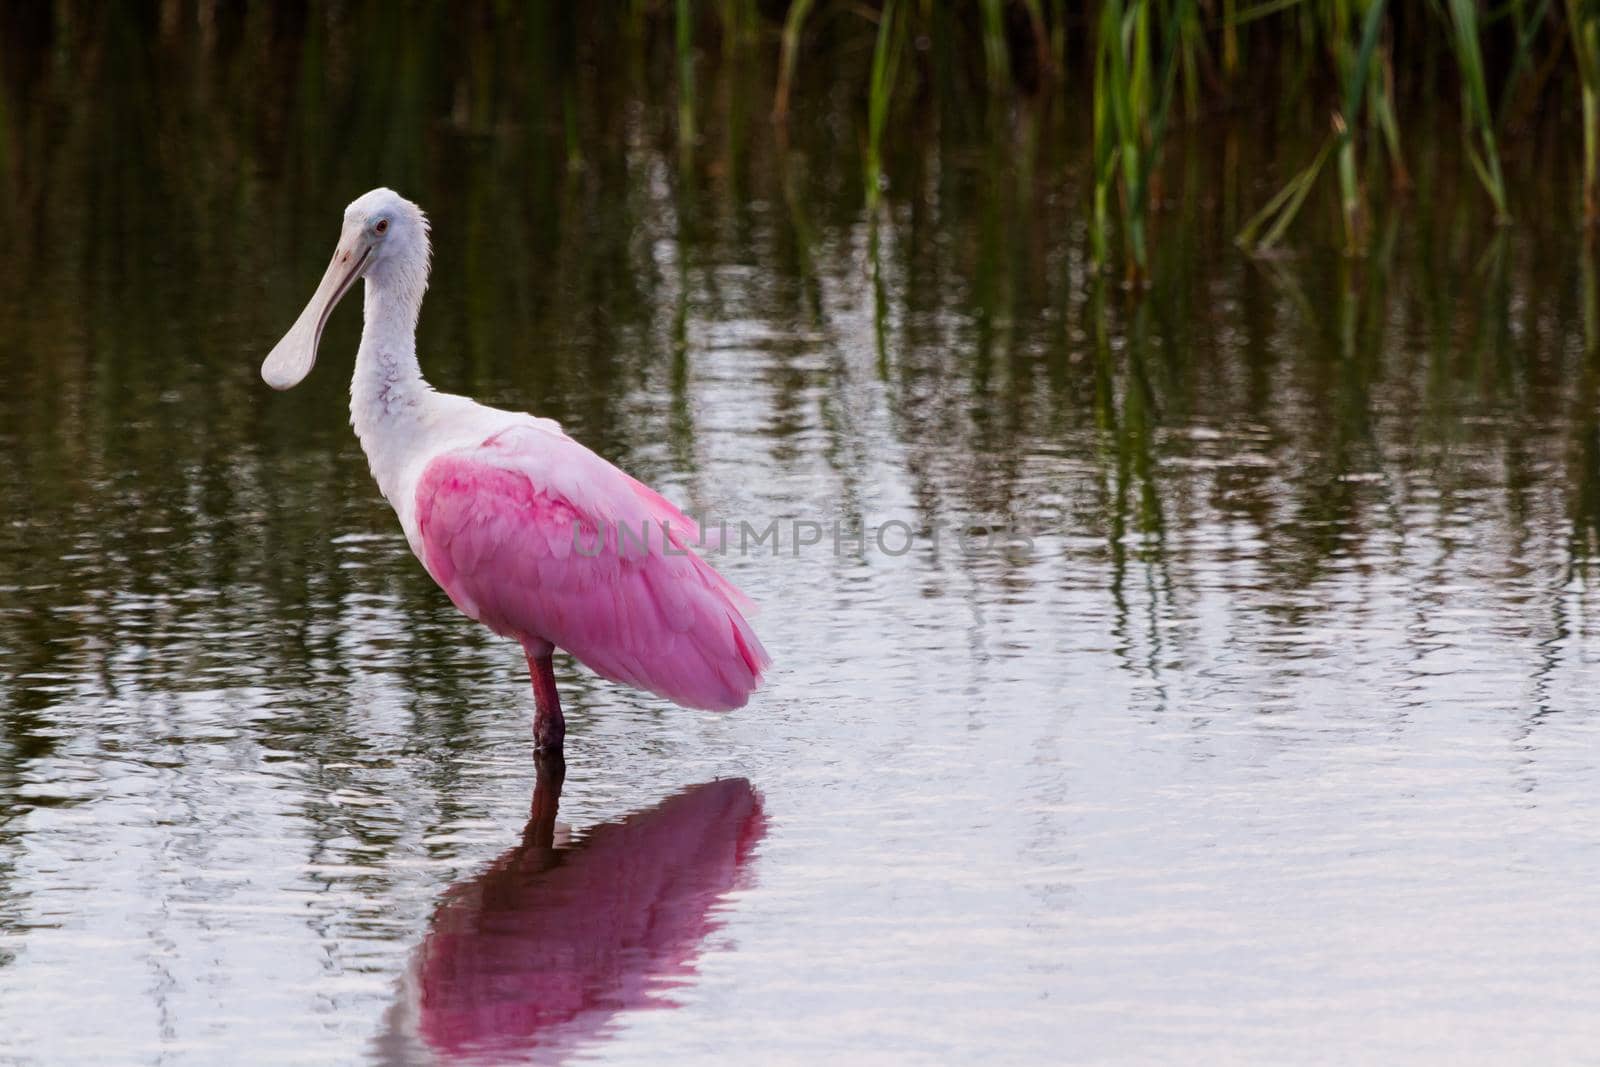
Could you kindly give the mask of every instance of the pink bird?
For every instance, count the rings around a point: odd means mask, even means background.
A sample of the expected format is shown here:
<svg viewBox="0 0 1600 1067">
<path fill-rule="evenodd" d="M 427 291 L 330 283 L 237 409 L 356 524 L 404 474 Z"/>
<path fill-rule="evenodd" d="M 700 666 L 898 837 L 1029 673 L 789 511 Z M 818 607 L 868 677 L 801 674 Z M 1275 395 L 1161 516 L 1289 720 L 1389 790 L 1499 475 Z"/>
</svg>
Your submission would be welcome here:
<svg viewBox="0 0 1600 1067">
<path fill-rule="evenodd" d="M 754 613 L 752 602 L 692 550 L 700 531 L 677 507 L 567 435 L 555 421 L 488 407 L 466 398 L 437 392 L 421 377 L 414 333 L 429 274 L 429 224 L 419 207 L 387 189 L 375 189 L 348 205 L 334 258 L 308 306 L 261 366 L 265 382 L 278 390 L 303 381 L 314 365 L 322 332 L 336 304 L 358 279 L 365 279 L 364 325 L 351 387 L 351 419 L 380 490 L 395 511 L 413 552 L 459 610 L 500 634 L 517 639 L 525 651 L 535 693 L 535 750 L 559 754 L 566 731 L 552 666 L 553 649 L 562 648 L 601 676 L 640 688 L 691 708 L 725 710 L 744 706 L 771 660 L 745 617 Z"/>
</svg>

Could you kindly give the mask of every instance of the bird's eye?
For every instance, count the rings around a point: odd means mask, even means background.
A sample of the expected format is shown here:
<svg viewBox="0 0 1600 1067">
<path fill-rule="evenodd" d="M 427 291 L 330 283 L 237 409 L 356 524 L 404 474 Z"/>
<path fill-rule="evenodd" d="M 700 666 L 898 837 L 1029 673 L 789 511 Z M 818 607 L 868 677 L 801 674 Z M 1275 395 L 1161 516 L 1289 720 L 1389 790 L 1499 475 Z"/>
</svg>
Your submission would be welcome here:
<svg viewBox="0 0 1600 1067">
<path fill-rule="evenodd" d="M 374 226 L 374 232 L 379 235 L 384 234 L 389 227 L 389 221 L 386 219 L 379 219 Z"/>
</svg>

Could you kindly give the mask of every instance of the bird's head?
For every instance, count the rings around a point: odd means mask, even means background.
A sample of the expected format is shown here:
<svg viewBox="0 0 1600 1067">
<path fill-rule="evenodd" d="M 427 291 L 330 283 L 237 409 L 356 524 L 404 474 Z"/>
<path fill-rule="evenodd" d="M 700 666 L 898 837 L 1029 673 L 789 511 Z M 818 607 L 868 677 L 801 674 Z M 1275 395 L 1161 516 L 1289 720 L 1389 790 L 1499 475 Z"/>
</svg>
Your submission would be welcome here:
<svg viewBox="0 0 1600 1067">
<path fill-rule="evenodd" d="M 419 207 L 386 187 L 366 192 L 347 207 L 334 257 L 307 307 L 262 364 L 262 378 L 275 389 L 288 389 L 303 380 L 313 367 L 322 332 L 335 306 L 356 281 L 364 277 L 371 283 L 419 301 L 427 282 L 430 250 L 428 221 Z"/>
</svg>

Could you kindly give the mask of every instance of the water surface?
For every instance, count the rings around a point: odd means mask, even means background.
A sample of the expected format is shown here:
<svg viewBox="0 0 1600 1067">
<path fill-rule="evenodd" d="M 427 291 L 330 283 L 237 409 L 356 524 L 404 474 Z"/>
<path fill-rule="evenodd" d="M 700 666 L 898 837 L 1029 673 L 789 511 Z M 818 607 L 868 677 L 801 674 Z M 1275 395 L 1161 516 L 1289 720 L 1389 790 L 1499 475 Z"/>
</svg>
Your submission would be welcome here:
<svg viewBox="0 0 1600 1067">
<path fill-rule="evenodd" d="M 387 1063 L 456 1054 L 616 1063 L 1578 1059 L 1600 1039 L 1596 565 L 1600 544 L 1600 364 L 1593 255 L 1564 223 L 1573 190 L 1512 154 L 1518 224 L 1497 230 L 1453 143 L 1412 142 L 1420 196 L 1379 206 L 1367 256 L 1341 257 L 1332 213 L 1312 207 L 1288 255 L 1254 262 L 1231 246 L 1241 211 L 1270 194 L 1296 141 L 1237 116 L 1190 121 L 1175 135 L 1148 290 L 1101 281 L 1087 265 L 1082 115 L 945 112 L 894 132 L 885 205 L 869 214 L 860 193 L 859 101 L 828 97 L 799 108 L 786 146 L 767 127 L 765 74 L 704 57 L 699 144 L 681 150 L 657 49 L 620 43 L 622 77 L 540 81 L 518 49 L 472 19 L 362 14 L 285 26 L 262 14 L 197 28 L 112 12 L 46 37 L 13 19 L 0 136 L 0 1059 L 22 1062 Z M 687 507 L 781 531 L 782 541 L 717 559 L 765 608 L 757 624 L 777 663 L 768 687 L 736 714 L 684 712 L 558 663 L 570 730 L 559 826 L 532 837 L 531 696 L 519 650 L 462 620 L 410 556 L 347 425 L 345 394 L 358 327 L 354 303 L 337 314 L 307 384 L 272 395 L 256 368 L 321 276 L 345 202 L 378 183 L 397 187 L 432 212 L 437 255 L 418 347 L 437 386 L 543 414 Z M 791 534 L 810 521 L 827 534 L 797 552 Z"/>
</svg>

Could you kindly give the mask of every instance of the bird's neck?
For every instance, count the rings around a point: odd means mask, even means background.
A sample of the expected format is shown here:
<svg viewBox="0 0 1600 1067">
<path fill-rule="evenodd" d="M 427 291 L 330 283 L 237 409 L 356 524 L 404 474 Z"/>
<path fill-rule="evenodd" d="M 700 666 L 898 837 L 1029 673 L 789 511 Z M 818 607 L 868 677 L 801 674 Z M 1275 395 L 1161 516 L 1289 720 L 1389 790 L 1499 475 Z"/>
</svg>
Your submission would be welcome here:
<svg viewBox="0 0 1600 1067">
<path fill-rule="evenodd" d="M 403 285 L 391 280 L 369 277 L 365 283 L 364 324 L 351 387 L 351 420 L 381 491 L 392 500 L 405 466 L 420 440 L 428 399 L 433 393 L 421 374 L 416 355 L 415 329 L 422 298 L 422 285 Z"/>
</svg>

